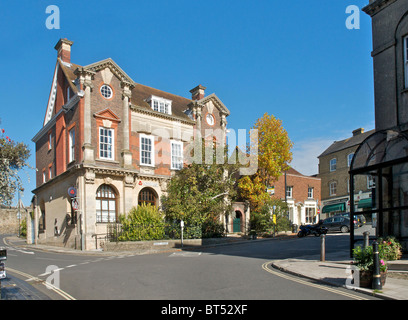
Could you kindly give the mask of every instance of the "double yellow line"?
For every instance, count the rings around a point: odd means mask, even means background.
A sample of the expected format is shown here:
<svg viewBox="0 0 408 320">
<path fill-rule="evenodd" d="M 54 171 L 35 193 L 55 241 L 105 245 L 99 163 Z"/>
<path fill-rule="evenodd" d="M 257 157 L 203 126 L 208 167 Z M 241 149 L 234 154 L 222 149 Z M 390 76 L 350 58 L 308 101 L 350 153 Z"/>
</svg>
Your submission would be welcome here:
<svg viewBox="0 0 408 320">
<path fill-rule="evenodd" d="M 289 280 L 305 285 L 323 290 L 348 297 L 353 299 L 360 300 L 369 300 L 366 298 L 362 297 L 346 292 L 336 289 L 321 285 L 312 283 L 308 281 L 302 279 L 298 277 L 290 276 L 290 275 L 275 271 L 267 267 L 272 263 L 272 261 L 268 261 L 270 262 L 267 262 L 262 265 L 262 269 L 272 274 L 288 280 Z"/>
<path fill-rule="evenodd" d="M 62 297 L 67 300 L 76 300 L 75 298 L 70 295 L 59 288 L 55 286 L 50 283 L 45 283 L 45 281 L 37 277 L 35 277 L 23 272 L 7 267 L 7 272 L 9 271 L 16 274 L 20 275 L 28 279 L 28 280 L 25 281 L 34 281 L 39 282 L 47 286 L 48 289 L 52 290 L 56 293 Z"/>
</svg>

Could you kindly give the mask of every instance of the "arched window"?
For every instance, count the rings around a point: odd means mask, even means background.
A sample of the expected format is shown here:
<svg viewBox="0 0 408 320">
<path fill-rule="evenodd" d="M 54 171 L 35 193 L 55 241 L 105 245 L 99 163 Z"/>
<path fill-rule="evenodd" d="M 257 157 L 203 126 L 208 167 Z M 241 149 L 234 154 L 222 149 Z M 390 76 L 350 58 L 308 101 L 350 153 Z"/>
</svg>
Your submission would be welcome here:
<svg viewBox="0 0 408 320">
<path fill-rule="evenodd" d="M 96 222 L 98 223 L 117 222 L 117 216 L 116 207 L 117 209 L 116 200 L 116 194 L 110 186 L 106 185 L 101 185 L 98 189 L 96 193 Z"/>
<path fill-rule="evenodd" d="M 143 203 L 147 204 L 150 203 L 150 204 L 155 206 L 156 204 L 156 194 L 152 189 L 148 188 L 145 188 L 141 190 L 139 194 L 138 204 L 140 205 Z"/>
</svg>

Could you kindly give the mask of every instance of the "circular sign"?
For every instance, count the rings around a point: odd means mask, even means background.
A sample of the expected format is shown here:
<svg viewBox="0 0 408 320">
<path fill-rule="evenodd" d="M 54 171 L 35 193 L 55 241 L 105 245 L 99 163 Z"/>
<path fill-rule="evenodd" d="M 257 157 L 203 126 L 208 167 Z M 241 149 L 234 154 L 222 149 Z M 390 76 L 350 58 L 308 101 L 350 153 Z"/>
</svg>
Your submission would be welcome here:
<svg viewBox="0 0 408 320">
<path fill-rule="evenodd" d="M 68 187 L 68 192 L 69 196 L 73 198 L 74 197 L 76 197 L 77 193 L 77 191 L 75 187 L 70 187 L 69 189 Z"/>
</svg>

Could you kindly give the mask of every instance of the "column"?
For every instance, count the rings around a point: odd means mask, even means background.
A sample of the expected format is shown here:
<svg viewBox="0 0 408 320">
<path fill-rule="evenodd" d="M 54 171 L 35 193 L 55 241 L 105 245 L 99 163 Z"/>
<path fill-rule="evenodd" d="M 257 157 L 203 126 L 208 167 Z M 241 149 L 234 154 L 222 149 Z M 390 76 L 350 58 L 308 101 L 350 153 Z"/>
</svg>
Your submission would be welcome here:
<svg viewBox="0 0 408 320">
<path fill-rule="evenodd" d="M 129 103 L 131 96 L 131 88 L 134 86 L 129 83 L 123 81 L 121 85 L 123 89 L 122 93 L 123 107 L 123 147 L 121 155 L 122 155 L 122 166 L 125 168 L 132 168 L 132 154 L 130 151 L 129 134 L 130 136 L 129 113 Z"/>
</svg>

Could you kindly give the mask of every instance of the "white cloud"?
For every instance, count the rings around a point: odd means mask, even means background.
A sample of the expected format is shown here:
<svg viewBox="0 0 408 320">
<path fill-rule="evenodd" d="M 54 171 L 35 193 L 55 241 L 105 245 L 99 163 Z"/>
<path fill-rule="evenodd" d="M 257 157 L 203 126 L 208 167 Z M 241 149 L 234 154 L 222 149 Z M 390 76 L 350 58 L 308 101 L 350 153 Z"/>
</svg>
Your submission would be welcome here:
<svg viewBox="0 0 408 320">
<path fill-rule="evenodd" d="M 313 175 L 318 173 L 318 164 L 319 162 L 317 157 L 325 150 L 334 142 L 332 139 L 326 138 L 313 138 L 315 139 L 301 140 L 303 141 L 294 142 L 294 146 L 292 150 L 293 155 L 293 159 L 290 165 L 296 170 L 305 175 Z"/>
</svg>

